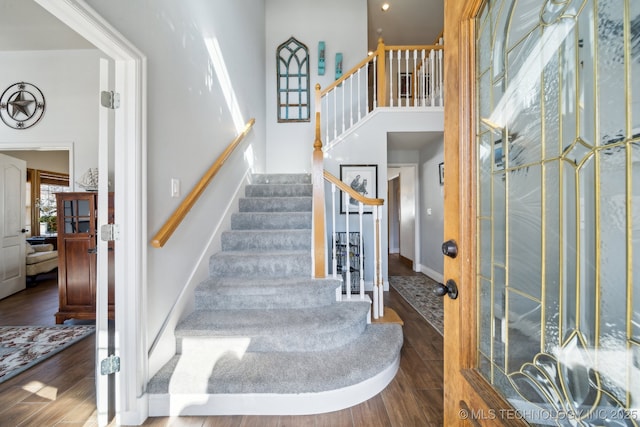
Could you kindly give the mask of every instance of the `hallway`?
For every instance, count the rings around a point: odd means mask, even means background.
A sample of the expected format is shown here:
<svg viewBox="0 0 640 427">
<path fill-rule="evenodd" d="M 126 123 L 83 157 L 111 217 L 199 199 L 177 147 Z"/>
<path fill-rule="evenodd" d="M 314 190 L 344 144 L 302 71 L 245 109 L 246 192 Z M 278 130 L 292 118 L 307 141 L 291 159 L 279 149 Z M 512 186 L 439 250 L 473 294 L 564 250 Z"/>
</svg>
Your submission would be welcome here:
<svg viewBox="0 0 640 427">
<path fill-rule="evenodd" d="M 305 416 L 243 416 L 152 418 L 146 419 L 145 426 L 195 426 L 204 427 L 225 426 L 234 427 L 265 426 L 282 427 L 286 426 L 381 427 L 441 426 L 443 402 L 443 338 L 393 289 L 385 295 L 386 305 L 394 309 L 404 321 L 404 342 L 400 368 L 394 380 L 380 393 L 367 401 L 353 407 L 330 413 Z M 0 385 L 0 425 L 25 426 L 52 426 L 61 423 L 66 426 L 95 426 L 94 355 L 94 335 L 80 342 Z M 0 301 L 0 325 L 26 325 L 30 324 L 53 325 L 58 298 L 56 280 L 40 280 L 38 285 Z M 396 256 L 389 259 L 389 272 L 393 275 L 420 275 L 400 263 Z M 363 363 L 373 362 L 365 359 Z"/>
</svg>

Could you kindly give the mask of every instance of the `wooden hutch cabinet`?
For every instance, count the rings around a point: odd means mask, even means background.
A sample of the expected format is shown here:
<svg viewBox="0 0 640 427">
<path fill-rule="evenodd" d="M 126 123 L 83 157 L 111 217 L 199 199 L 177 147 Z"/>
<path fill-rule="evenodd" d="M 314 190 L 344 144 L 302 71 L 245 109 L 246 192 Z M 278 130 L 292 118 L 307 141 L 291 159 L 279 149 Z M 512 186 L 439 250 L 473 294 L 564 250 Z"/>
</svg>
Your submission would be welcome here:
<svg viewBox="0 0 640 427">
<path fill-rule="evenodd" d="M 59 310 L 55 315 L 57 325 L 68 319 L 95 319 L 96 308 L 97 224 L 97 193 L 92 192 L 57 193 L 58 247 L 59 266 L 58 270 Z M 109 278 L 108 301 L 109 299 L 108 314 L 110 319 L 114 319 L 114 296 L 113 275 L 110 270 Z M 113 223 L 113 194 L 109 192 L 109 209 L 108 214 L 109 222 Z M 113 242 L 109 242 L 109 265 L 111 270 L 113 263 Z"/>
</svg>

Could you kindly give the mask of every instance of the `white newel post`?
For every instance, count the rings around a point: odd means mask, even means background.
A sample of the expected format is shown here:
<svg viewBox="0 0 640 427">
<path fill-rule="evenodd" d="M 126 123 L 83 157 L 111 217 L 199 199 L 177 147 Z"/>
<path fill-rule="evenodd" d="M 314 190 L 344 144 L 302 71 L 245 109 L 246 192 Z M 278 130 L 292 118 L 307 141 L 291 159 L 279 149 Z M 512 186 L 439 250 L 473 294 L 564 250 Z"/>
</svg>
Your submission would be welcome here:
<svg viewBox="0 0 640 427">
<path fill-rule="evenodd" d="M 359 204 L 359 254 L 360 266 L 359 264 L 360 277 L 359 288 L 360 298 L 364 300 L 364 264 L 363 241 L 363 221 L 364 205 L 361 201 Z"/>
</svg>

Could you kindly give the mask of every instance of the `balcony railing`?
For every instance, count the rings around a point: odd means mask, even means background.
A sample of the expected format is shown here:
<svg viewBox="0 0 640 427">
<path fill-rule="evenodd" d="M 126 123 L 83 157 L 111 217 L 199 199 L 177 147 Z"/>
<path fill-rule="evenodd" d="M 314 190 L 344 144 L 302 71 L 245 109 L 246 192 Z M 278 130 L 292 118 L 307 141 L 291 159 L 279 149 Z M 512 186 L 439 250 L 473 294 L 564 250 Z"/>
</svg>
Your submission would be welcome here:
<svg viewBox="0 0 640 427">
<path fill-rule="evenodd" d="M 324 89 L 316 84 L 316 112 L 321 112 L 320 138 L 327 150 L 356 124 L 377 108 L 381 107 L 400 108 L 420 108 L 443 107 L 444 102 L 443 83 L 443 50 L 442 39 L 433 45 L 399 46 L 386 46 L 381 39 L 375 52 L 364 59 L 343 76 Z"/>
</svg>

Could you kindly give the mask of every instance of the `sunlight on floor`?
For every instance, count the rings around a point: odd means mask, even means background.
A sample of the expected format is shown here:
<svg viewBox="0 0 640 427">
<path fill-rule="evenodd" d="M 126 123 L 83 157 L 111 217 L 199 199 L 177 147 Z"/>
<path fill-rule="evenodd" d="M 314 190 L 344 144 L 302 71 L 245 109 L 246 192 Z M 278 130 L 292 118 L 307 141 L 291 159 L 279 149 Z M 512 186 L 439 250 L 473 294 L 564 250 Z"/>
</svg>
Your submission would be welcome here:
<svg viewBox="0 0 640 427">
<path fill-rule="evenodd" d="M 26 391 L 36 395 L 40 397 L 51 401 L 55 401 L 59 390 L 55 387 L 48 386 L 38 381 L 32 381 L 22 387 L 22 389 Z"/>
</svg>

